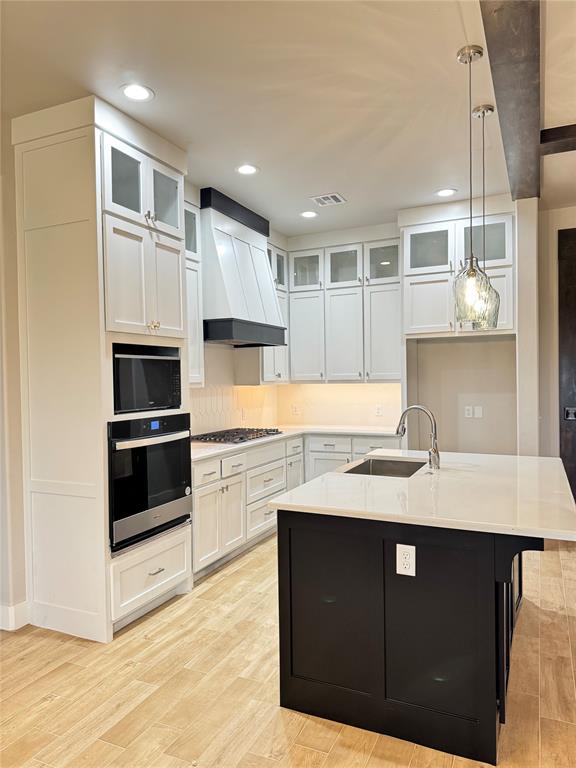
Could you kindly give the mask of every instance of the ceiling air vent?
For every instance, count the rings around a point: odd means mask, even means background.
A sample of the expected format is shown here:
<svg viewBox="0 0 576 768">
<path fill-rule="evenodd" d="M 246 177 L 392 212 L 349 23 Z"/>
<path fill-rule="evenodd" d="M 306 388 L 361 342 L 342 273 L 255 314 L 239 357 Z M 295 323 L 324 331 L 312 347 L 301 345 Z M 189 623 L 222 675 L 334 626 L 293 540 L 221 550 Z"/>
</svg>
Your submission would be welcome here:
<svg viewBox="0 0 576 768">
<path fill-rule="evenodd" d="M 342 204 L 346 203 L 346 199 L 341 195 L 337 193 L 330 193 L 309 198 L 319 206 L 322 207 Z"/>
</svg>

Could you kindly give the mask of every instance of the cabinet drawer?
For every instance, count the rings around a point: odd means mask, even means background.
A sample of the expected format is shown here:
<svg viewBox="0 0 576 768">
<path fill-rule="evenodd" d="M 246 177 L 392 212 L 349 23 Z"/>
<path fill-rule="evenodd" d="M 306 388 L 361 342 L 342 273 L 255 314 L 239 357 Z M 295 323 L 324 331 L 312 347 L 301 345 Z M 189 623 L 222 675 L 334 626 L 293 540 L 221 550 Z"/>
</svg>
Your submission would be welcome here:
<svg viewBox="0 0 576 768">
<path fill-rule="evenodd" d="M 193 464 L 193 485 L 196 487 L 221 479 L 221 461 L 219 458 L 205 461 Z"/>
<path fill-rule="evenodd" d="M 111 566 L 112 608 L 112 620 L 117 620 L 127 615 L 153 599 L 168 591 L 191 575 L 191 529 L 188 525 L 174 533 L 163 537 L 132 552 L 114 559 Z"/>
<path fill-rule="evenodd" d="M 284 459 L 254 469 L 247 472 L 247 505 L 279 492 L 285 488 L 286 484 L 286 463 Z"/>
<path fill-rule="evenodd" d="M 337 452 L 350 453 L 352 439 L 348 436 L 317 435 L 309 438 L 309 451 L 315 451 L 330 452 L 332 451 Z"/>
<path fill-rule="evenodd" d="M 285 457 L 285 442 L 280 440 L 269 445 L 256 448 L 251 448 L 247 453 L 247 467 L 249 469 L 282 459 Z"/>
<path fill-rule="evenodd" d="M 247 538 L 250 539 L 275 526 L 276 522 L 276 510 L 269 509 L 266 500 L 250 504 L 247 508 Z"/>
<path fill-rule="evenodd" d="M 286 441 L 286 455 L 289 456 L 299 454 L 303 452 L 303 442 L 302 438 L 296 438 Z"/>
<path fill-rule="evenodd" d="M 228 476 L 240 473 L 247 469 L 247 458 L 246 454 L 239 454 L 229 457 L 223 458 L 221 461 L 221 472 L 222 478 L 228 477 Z"/>
<path fill-rule="evenodd" d="M 400 438 L 392 436 L 382 437 L 375 436 L 371 437 L 363 437 L 353 438 L 352 443 L 352 447 L 353 453 L 363 455 L 377 449 L 386 448 L 394 449 L 400 447 Z"/>
</svg>

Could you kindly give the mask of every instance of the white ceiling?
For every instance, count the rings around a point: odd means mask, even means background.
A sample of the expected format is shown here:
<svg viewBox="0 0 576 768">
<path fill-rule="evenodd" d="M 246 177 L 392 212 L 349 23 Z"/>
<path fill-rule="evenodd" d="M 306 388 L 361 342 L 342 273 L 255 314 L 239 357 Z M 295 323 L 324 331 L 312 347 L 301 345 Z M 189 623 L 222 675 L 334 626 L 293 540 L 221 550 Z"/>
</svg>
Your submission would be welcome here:
<svg viewBox="0 0 576 768">
<path fill-rule="evenodd" d="M 419 2 L 327 2 L 2 2 L 2 110 L 12 116 L 95 93 L 189 151 L 189 179 L 198 186 L 214 186 L 269 218 L 274 228 L 288 235 L 393 221 L 399 209 L 439 202 L 433 192 L 446 185 L 458 188 L 457 200 L 467 197 L 466 68 L 455 61 L 456 50 L 465 43 L 484 43 L 478 0 L 430 0 Z M 488 120 L 487 188 L 489 195 L 509 191 L 497 118 Z M 301 219 L 298 212 L 313 207 L 308 196 L 337 191 L 350 201 L 344 206 L 322 210 L 314 221 Z M 474 66 L 475 103 L 494 100 L 487 56 Z M 153 87 L 157 97 L 146 105 L 127 102 L 118 87 L 131 80 Z M 233 170 L 242 162 L 256 163 L 262 171 L 254 177 L 241 177 Z"/>
</svg>

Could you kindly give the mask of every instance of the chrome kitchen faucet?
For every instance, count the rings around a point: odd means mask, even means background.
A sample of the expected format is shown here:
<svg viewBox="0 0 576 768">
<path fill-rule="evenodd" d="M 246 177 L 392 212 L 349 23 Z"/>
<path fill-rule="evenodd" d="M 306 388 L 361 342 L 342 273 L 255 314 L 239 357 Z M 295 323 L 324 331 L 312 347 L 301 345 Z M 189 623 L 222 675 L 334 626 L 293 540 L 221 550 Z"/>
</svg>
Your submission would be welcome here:
<svg viewBox="0 0 576 768">
<path fill-rule="evenodd" d="M 416 410 L 423 412 L 429 417 L 431 425 L 431 431 L 430 436 L 431 444 L 428 452 L 429 456 L 428 463 L 429 468 L 435 470 L 440 468 L 440 459 L 437 442 L 437 425 L 436 420 L 432 412 L 426 407 L 419 405 L 411 405 L 405 409 L 401 415 L 396 431 L 396 435 L 403 437 L 406 432 L 406 421 L 409 411 Z"/>
</svg>

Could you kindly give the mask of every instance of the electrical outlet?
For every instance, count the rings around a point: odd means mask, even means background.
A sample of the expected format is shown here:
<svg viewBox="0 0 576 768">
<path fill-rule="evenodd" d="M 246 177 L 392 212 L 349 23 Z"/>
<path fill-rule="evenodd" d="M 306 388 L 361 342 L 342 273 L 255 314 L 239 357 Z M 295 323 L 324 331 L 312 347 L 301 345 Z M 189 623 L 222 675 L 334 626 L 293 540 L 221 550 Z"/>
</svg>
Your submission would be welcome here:
<svg viewBox="0 0 576 768">
<path fill-rule="evenodd" d="M 416 573 L 416 547 L 412 545 L 398 544 L 396 546 L 396 573 L 400 575 L 405 575 L 415 577 Z"/>
<path fill-rule="evenodd" d="M 477 406 L 474 406 L 474 418 L 483 418 L 483 407 L 479 405 L 475 405 Z"/>
<path fill-rule="evenodd" d="M 383 415 L 383 406 L 381 405 L 376 405 L 375 411 L 375 415 L 378 417 L 382 417 Z"/>
<path fill-rule="evenodd" d="M 291 406 L 291 412 L 292 416 L 300 416 L 301 414 L 301 412 L 300 407 L 294 404 L 292 405 Z"/>
<path fill-rule="evenodd" d="M 465 406 L 464 409 L 464 414 L 465 418 L 473 418 L 474 414 L 474 410 L 473 406 Z"/>
</svg>

